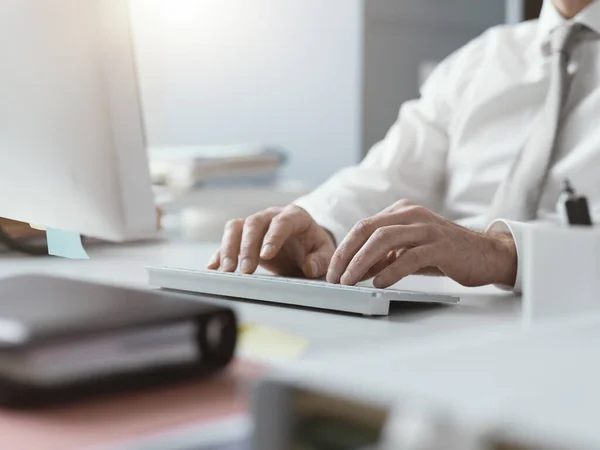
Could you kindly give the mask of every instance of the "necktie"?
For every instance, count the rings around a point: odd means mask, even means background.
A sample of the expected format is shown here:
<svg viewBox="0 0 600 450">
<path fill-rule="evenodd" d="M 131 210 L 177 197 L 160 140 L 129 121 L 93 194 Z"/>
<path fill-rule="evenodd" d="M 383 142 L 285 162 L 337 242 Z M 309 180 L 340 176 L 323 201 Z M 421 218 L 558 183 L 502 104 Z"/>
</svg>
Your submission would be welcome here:
<svg viewBox="0 0 600 450">
<path fill-rule="evenodd" d="M 555 151 L 557 137 L 561 121 L 561 115 L 567 94 L 569 83 L 568 64 L 571 51 L 578 37 L 586 27 L 577 24 L 569 24 L 555 30 L 551 37 L 551 69 L 549 87 L 545 102 L 538 122 L 526 144 L 518 156 L 511 169 L 508 176 L 501 184 L 493 200 L 489 215 L 490 220 L 501 218 L 512 220 L 527 221 L 536 219 L 541 196 Z"/>
</svg>

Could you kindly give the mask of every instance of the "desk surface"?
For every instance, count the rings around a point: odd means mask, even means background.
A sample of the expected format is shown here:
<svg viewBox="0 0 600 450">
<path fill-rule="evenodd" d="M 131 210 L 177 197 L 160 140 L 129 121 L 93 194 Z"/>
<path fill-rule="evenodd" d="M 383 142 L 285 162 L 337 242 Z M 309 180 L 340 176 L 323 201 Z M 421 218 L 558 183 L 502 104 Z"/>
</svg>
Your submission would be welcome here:
<svg viewBox="0 0 600 450">
<path fill-rule="evenodd" d="M 398 284 L 398 288 L 435 292 L 448 292 L 461 294 L 461 302 L 458 306 L 397 305 L 392 308 L 390 317 L 370 318 L 284 306 L 238 301 L 227 301 L 237 312 L 241 321 L 259 323 L 307 338 L 310 342 L 309 354 L 343 347 L 377 343 L 392 339 L 401 342 L 441 333 L 488 327 L 494 325 L 521 324 L 521 299 L 491 287 L 476 289 L 465 289 L 450 280 L 441 278 L 410 277 Z M 218 244 L 175 241 L 171 242 L 138 243 L 119 246 L 101 245 L 89 248 L 90 261 L 76 261 L 50 257 L 37 258 L 14 254 L 5 254 L 0 257 L 0 278 L 26 273 L 46 273 L 140 287 L 147 287 L 147 276 L 144 267 L 150 265 L 165 265 L 190 268 L 203 268 Z"/>
</svg>

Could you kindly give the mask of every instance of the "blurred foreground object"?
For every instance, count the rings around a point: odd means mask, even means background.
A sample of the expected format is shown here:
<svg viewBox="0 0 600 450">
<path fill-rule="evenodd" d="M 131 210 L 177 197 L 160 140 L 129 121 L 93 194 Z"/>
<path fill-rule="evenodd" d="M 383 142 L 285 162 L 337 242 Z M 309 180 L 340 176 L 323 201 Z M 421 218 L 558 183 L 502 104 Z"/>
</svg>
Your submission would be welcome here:
<svg viewBox="0 0 600 450">
<path fill-rule="evenodd" d="M 267 326 L 251 323 L 246 323 L 239 326 L 237 354 L 254 361 L 263 361 L 267 363 L 274 361 L 278 363 L 292 361 L 300 359 L 307 351 L 310 345 L 310 341 L 306 338 L 288 333 L 282 330 L 272 328 Z"/>
<path fill-rule="evenodd" d="M 55 277 L 26 275 L 0 280 L 0 406 L 28 408 L 84 399 L 168 383 L 211 376 L 223 369 L 232 360 L 237 338 L 237 323 L 233 310 L 172 293 L 127 288 Z"/>
<path fill-rule="evenodd" d="M 523 274 L 523 301 L 524 321 L 534 324 L 542 320 L 564 318 L 579 314 L 600 312 L 600 228 L 588 226 L 575 226 L 563 227 L 540 224 L 530 224 L 523 237 L 524 243 Z"/>
<path fill-rule="evenodd" d="M 516 327 L 497 327 L 489 330 L 428 339 L 403 348 L 402 341 L 343 351 L 335 355 L 329 354 L 298 363 L 277 374 L 269 374 L 256 389 L 253 407 L 256 420 L 256 448 L 271 450 L 286 448 L 318 448 L 338 449 L 361 448 L 388 450 L 504 450 L 508 449 L 531 450 L 585 449 L 600 448 L 600 430 L 597 425 L 597 406 L 600 402 L 600 366 L 597 355 L 600 344 L 600 314 L 587 315 L 552 321 L 526 332 Z"/>
</svg>

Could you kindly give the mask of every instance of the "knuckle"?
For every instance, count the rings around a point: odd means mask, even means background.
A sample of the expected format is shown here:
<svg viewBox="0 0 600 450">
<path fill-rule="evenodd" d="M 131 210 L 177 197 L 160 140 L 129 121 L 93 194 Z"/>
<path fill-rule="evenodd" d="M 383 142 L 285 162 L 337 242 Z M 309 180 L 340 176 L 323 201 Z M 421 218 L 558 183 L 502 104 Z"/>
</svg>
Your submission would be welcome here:
<svg viewBox="0 0 600 450">
<path fill-rule="evenodd" d="M 267 215 L 278 214 L 282 212 L 282 208 L 278 207 L 270 207 L 266 209 L 265 208 L 264 213 Z"/>
<path fill-rule="evenodd" d="M 405 208 L 413 206 L 417 205 L 416 204 L 410 200 L 406 199 L 402 199 L 398 201 L 397 201 L 395 205 L 400 208 Z"/>
<path fill-rule="evenodd" d="M 407 207 L 404 211 L 404 213 L 409 217 L 411 217 L 415 219 L 420 219 L 424 217 L 428 214 L 428 210 L 425 208 L 419 205 L 414 205 Z"/>
<path fill-rule="evenodd" d="M 265 217 L 262 213 L 258 213 L 248 217 L 245 221 L 244 226 L 252 228 L 258 226 L 259 226 L 265 221 Z"/>
<path fill-rule="evenodd" d="M 419 215 L 427 211 L 425 208 L 419 205 L 413 205 L 408 208 L 408 210 L 412 213 L 418 215 Z"/>
<path fill-rule="evenodd" d="M 291 222 L 291 218 L 288 214 L 282 213 L 275 217 L 272 222 L 273 226 L 277 227 L 278 228 L 286 227 Z"/>
<path fill-rule="evenodd" d="M 242 227 L 245 221 L 244 219 L 232 219 L 227 222 L 225 228 L 228 231 L 233 231 Z"/>
<path fill-rule="evenodd" d="M 373 239 L 376 244 L 382 244 L 389 240 L 390 239 L 392 234 L 391 230 L 390 230 L 386 228 L 378 228 L 373 234 Z"/>
<path fill-rule="evenodd" d="M 283 208 L 283 211 L 295 211 L 293 212 L 303 211 L 303 209 L 298 206 L 297 205 L 292 203 L 293 204 L 289 204 Z"/>
<path fill-rule="evenodd" d="M 290 218 L 291 220 L 295 220 L 303 223 L 308 222 L 314 222 L 313 217 L 304 209 L 300 207 L 295 205 L 291 205 L 288 209 L 284 209 L 282 214 L 283 214 Z"/>
<path fill-rule="evenodd" d="M 304 209 L 296 205 L 292 204 L 289 205 L 282 209 L 280 209 L 281 214 L 294 216 L 295 215 L 299 215 L 308 214 Z"/>
<path fill-rule="evenodd" d="M 373 220 L 369 218 L 370 219 L 363 219 L 358 222 L 354 227 L 354 232 L 362 236 L 367 236 L 371 235 L 373 228 Z"/>
</svg>

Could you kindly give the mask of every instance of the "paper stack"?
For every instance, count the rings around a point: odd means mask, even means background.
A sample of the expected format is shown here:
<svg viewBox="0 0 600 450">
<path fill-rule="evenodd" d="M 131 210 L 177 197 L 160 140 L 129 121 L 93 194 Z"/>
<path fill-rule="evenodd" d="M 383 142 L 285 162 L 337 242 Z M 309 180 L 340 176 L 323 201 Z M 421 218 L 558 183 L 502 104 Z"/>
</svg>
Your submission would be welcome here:
<svg viewBox="0 0 600 450">
<path fill-rule="evenodd" d="M 261 146 L 227 146 L 225 147 L 171 147 L 153 148 L 149 149 L 150 161 L 150 170 L 153 183 L 159 186 L 164 186 L 172 190 L 185 191 L 198 187 L 231 186 L 239 186 L 243 185 L 258 186 L 272 185 L 276 180 L 278 172 L 287 159 L 283 150 L 277 147 Z"/>
</svg>

